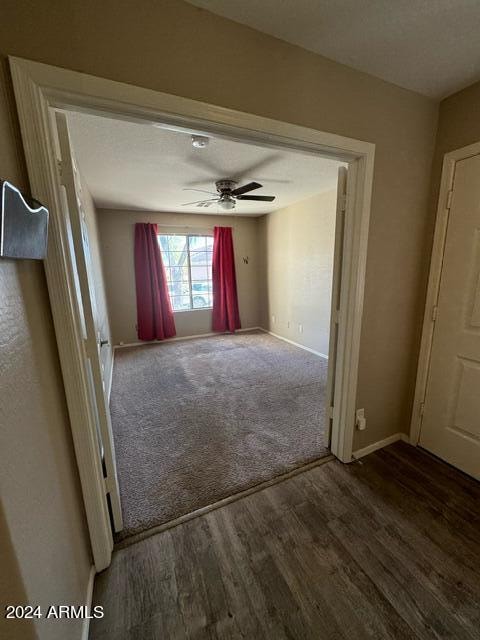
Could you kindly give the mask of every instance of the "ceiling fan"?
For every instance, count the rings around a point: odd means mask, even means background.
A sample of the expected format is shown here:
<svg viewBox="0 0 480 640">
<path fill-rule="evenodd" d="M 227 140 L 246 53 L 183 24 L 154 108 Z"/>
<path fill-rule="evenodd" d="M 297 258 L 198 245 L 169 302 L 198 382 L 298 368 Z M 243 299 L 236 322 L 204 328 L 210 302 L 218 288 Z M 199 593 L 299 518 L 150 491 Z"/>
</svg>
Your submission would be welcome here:
<svg viewBox="0 0 480 640">
<path fill-rule="evenodd" d="M 254 190 L 261 188 L 263 186 L 256 182 L 251 182 L 240 187 L 235 186 L 239 183 L 231 179 L 222 179 L 215 183 L 217 193 L 207 191 L 200 189 L 183 189 L 186 190 L 207 193 L 216 197 L 182 204 L 182 206 L 195 205 L 198 207 L 208 207 L 215 203 L 219 205 L 225 210 L 231 210 L 235 208 L 237 201 L 245 201 L 272 202 L 276 196 L 265 196 L 245 195 Z"/>
</svg>

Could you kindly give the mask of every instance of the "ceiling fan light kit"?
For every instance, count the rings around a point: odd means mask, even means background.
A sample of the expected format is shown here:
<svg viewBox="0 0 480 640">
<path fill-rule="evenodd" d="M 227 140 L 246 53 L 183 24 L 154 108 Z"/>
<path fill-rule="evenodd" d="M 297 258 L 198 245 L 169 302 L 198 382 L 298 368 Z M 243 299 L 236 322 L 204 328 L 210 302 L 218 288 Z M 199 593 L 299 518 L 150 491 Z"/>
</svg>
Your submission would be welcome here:
<svg viewBox="0 0 480 640">
<path fill-rule="evenodd" d="M 251 182 L 240 187 L 235 186 L 239 184 L 234 180 L 228 178 L 219 180 L 215 184 L 216 190 L 218 195 L 216 197 L 199 201 L 185 203 L 181 206 L 195 205 L 198 207 L 208 207 L 212 204 L 217 203 L 223 210 L 231 210 L 235 208 L 237 201 L 246 201 L 269 202 L 273 202 L 276 196 L 260 196 L 244 195 L 252 191 L 260 188 L 263 186 L 257 182 Z M 213 192 L 209 192 L 199 189 L 184 189 L 191 191 L 198 191 L 204 193 L 208 193 L 215 195 Z"/>
<path fill-rule="evenodd" d="M 225 210 L 231 210 L 235 208 L 235 202 L 236 201 L 225 198 L 226 199 L 221 198 L 218 203 L 221 208 Z"/>
</svg>

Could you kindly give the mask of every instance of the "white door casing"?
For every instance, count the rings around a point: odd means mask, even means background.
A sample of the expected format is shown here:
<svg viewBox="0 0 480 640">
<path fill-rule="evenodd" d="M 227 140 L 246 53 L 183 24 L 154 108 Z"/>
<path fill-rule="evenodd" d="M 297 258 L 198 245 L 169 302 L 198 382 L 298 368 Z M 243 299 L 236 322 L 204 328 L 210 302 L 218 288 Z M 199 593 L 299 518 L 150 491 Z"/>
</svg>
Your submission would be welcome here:
<svg viewBox="0 0 480 640">
<path fill-rule="evenodd" d="M 419 444 L 423 447 L 467 473 L 480 479 L 480 154 L 456 161 L 447 210 L 449 214 L 443 253 L 443 263 L 438 291 L 438 300 L 432 311 L 432 318 L 435 322 L 421 426 Z"/>
<path fill-rule="evenodd" d="M 109 497 L 114 530 L 119 532 L 123 527 L 112 427 L 101 361 L 100 347 L 94 285 L 88 234 L 81 191 L 81 187 L 69 135 L 66 114 L 61 112 L 55 113 L 60 153 L 60 166 L 61 182 L 65 189 L 67 209 L 66 214 L 69 220 L 75 258 L 76 278 L 80 298 L 79 307 L 82 312 L 84 336 L 83 340 L 85 363 L 89 385 L 92 408 L 95 419 L 101 457 L 104 463 L 105 491 Z"/>
<path fill-rule="evenodd" d="M 331 308 L 330 319 L 328 365 L 326 392 L 326 433 L 331 437 L 335 406 L 335 379 L 338 343 L 338 329 L 340 316 L 342 263 L 346 204 L 348 171 L 346 167 L 339 167 L 337 181 L 337 194 L 334 251 L 334 257 L 332 279 Z"/>
</svg>

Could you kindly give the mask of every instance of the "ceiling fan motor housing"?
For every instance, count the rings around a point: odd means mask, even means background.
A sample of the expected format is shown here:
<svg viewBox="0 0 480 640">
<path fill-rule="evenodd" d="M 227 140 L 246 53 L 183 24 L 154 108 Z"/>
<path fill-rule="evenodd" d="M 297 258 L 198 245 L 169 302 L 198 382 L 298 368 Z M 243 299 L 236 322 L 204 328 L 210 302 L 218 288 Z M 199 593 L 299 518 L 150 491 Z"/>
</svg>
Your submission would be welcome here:
<svg viewBox="0 0 480 640">
<path fill-rule="evenodd" d="M 275 200 L 275 196 L 255 195 L 250 195 L 250 192 L 263 187 L 260 183 L 252 181 L 240 187 L 237 187 L 237 181 L 230 179 L 222 179 L 215 182 L 218 197 L 208 199 L 191 203 L 185 203 L 185 206 L 194 204 L 198 207 L 207 207 L 214 202 L 221 206 L 224 210 L 230 210 L 235 208 L 237 200 L 246 201 L 256 201 L 271 202 Z M 200 191 L 212 195 L 216 194 L 203 190 L 192 189 L 195 191 Z"/>
<path fill-rule="evenodd" d="M 218 203 L 222 208 L 226 210 L 230 210 L 235 208 L 236 202 L 235 198 L 232 193 L 238 183 L 236 181 L 229 179 L 223 179 L 216 182 L 216 188 L 220 196 Z"/>
<path fill-rule="evenodd" d="M 223 180 L 219 180 L 215 183 L 217 191 L 221 194 L 226 193 L 233 191 L 238 183 L 235 181 L 231 179 L 221 179 Z"/>
</svg>

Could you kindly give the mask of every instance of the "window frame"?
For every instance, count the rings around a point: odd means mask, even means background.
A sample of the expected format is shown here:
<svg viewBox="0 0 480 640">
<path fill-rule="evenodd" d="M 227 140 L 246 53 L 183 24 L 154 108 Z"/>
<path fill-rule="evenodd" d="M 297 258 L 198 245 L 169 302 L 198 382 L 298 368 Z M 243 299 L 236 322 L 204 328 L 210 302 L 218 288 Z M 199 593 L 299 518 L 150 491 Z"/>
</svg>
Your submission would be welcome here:
<svg viewBox="0 0 480 640">
<path fill-rule="evenodd" d="M 173 313 L 180 313 L 196 311 L 213 310 L 213 285 L 212 276 L 206 281 L 212 283 L 212 287 L 209 293 L 211 302 L 210 306 L 200 307 L 194 307 L 193 302 L 192 276 L 191 269 L 190 237 L 213 238 L 213 233 L 197 233 L 165 232 L 157 231 L 157 240 L 163 261 L 163 253 L 160 241 L 160 236 L 182 236 L 187 238 L 187 266 L 190 305 L 189 309 L 174 309 L 173 304 L 172 297 L 169 290 L 169 297 L 172 304 Z M 213 258 L 213 247 L 212 249 L 212 260 Z M 211 264 L 209 268 L 213 268 Z M 207 250 L 206 253 L 210 253 Z"/>
</svg>

